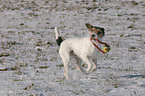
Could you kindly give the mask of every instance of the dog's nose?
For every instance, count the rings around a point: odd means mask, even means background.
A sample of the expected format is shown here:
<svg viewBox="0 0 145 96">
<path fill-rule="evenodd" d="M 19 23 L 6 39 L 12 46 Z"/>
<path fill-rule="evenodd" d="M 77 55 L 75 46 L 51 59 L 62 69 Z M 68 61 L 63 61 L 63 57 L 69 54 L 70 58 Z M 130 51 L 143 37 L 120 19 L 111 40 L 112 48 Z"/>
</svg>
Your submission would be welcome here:
<svg viewBox="0 0 145 96">
<path fill-rule="evenodd" d="M 95 34 L 92 34 L 91 37 L 95 37 Z"/>
</svg>

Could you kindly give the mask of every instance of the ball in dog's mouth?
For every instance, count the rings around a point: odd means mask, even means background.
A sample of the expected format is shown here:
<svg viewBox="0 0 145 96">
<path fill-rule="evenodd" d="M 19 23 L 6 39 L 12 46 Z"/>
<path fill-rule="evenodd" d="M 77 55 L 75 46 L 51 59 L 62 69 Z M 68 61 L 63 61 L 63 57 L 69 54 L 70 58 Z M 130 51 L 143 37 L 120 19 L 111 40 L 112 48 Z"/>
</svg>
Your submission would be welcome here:
<svg viewBox="0 0 145 96">
<path fill-rule="evenodd" d="M 104 52 L 109 52 L 111 50 L 110 46 L 105 46 L 107 45 L 103 46 L 103 48 L 102 48 Z"/>
</svg>

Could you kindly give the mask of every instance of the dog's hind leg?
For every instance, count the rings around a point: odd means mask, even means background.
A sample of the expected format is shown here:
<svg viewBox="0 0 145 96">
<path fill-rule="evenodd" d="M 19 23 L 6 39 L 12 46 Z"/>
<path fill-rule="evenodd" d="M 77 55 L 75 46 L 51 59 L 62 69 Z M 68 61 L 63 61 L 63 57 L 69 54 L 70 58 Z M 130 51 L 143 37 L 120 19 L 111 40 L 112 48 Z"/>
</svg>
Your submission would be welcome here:
<svg viewBox="0 0 145 96">
<path fill-rule="evenodd" d="M 87 72 L 82 68 L 81 64 L 82 60 L 76 56 L 77 57 L 74 57 L 76 61 L 76 69 L 81 72 L 85 74 L 87 74 Z"/>
<path fill-rule="evenodd" d="M 68 70 L 68 66 L 70 58 L 70 57 L 69 53 L 65 53 L 67 52 L 63 53 L 64 54 L 60 53 L 60 55 L 63 61 L 64 65 L 64 74 L 67 80 L 68 78 L 69 80 Z"/>
<path fill-rule="evenodd" d="M 87 56 L 83 56 L 83 58 L 82 58 L 84 62 L 88 65 L 88 67 L 86 71 L 87 71 L 87 74 L 90 74 L 90 72 L 93 67 L 93 65 Z"/>
</svg>

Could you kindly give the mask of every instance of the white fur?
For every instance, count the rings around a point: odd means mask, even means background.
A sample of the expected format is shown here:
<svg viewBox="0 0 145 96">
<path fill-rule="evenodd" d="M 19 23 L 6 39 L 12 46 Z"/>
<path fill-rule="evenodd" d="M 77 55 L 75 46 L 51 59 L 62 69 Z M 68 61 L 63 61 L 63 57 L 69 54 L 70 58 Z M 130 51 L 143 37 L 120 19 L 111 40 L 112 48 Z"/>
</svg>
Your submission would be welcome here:
<svg viewBox="0 0 145 96">
<path fill-rule="evenodd" d="M 63 41 L 61 44 L 59 51 L 59 53 L 63 61 L 64 65 L 64 74 L 67 79 L 69 79 L 68 70 L 68 66 L 70 58 L 70 56 L 72 56 L 76 59 L 77 65 L 76 63 L 76 68 L 81 72 L 86 73 L 84 74 L 89 74 L 97 70 L 97 58 L 100 54 L 100 51 L 94 46 L 90 40 L 90 37 L 85 37 L 83 38 L 71 38 Z M 81 67 L 81 63 L 82 59 L 88 66 L 88 67 L 86 71 Z M 98 47 L 102 46 L 97 42 L 95 42 Z M 103 39 L 101 38 L 97 38 L 101 41 Z"/>
<path fill-rule="evenodd" d="M 57 27 L 55 27 L 55 30 L 56 38 L 57 40 L 60 35 L 59 31 Z"/>
</svg>

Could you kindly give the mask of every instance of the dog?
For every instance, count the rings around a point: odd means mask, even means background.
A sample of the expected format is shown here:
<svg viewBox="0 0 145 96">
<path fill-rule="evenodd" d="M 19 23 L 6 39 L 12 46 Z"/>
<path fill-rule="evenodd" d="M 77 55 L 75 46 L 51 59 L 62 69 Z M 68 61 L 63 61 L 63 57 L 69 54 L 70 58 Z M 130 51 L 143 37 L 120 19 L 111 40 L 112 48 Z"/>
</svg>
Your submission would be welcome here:
<svg viewBox="0 0 145 96">
<path fill-rule="evenodd" d="M 103 28 L 94 26 L 88 23 L 87 23 L 85 24 L 88 29 L 89 29 L 90 35 L 86 37 L 82 38 L 72 38 L 64 40 L 62 38 L 60 35 L 59 31 L 58 30 L 56 26 L 55 29 L 56 37 L 56 41 L 58 45 L 59 47 L 60 45 L 59 52 L 59 53 L 62 59 L 64 66 L 64 74 L 66 78 L 66 79 L 70 79 L 69 75 L 68 74 L 68 65 L 70 60 L 70 56 L 74 57 L 74 58 L 76 61 L 76 69 L 85 74 L 89 74 L 97 70 L 97 60 L 98 56 L 100 56 L 101 51 L 97 49 L 99 48 L 100 46 L 101 48 L 101 43 L 98 43 L 101 42 L 105 34 L 105 29 Z M 82 59 L 87 65 L 87 69 L 85 70 L 84 70 L 81 65 Z M 95 44 L 98 48 L 95 47 L 95 46 L 94 46 Z M 100 42 L 95 41 L 97 40 Z"/>
</svg>

